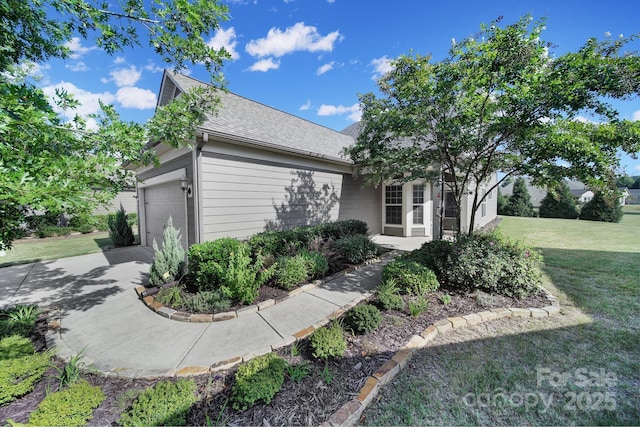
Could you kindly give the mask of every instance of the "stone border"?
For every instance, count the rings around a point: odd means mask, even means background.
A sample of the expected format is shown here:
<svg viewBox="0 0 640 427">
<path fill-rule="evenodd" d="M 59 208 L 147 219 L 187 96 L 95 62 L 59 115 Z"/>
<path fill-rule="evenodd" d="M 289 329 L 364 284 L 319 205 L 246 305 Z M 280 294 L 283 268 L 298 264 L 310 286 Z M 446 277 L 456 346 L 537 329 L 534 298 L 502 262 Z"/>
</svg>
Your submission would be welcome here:
<svg viewBox="0 0 640 427">
<path fill-rule="evenodd" d="M 207 323 L 216 322 L 234 319 L 246 314 L 261 311 L 267 308 L 287 300 L 299 294 L 313 289 L 322 284 L 330 282 L 338 278 L 368 265 L 381 261 L 381 259 L 391 255 L 395 251 L 390 251 L 380 256 L 369 260 L 360 264 L 351 266 L 328 277 L 302 285 L 288 292 L 288 294 L 278 299 L 269 299 L 253 305 L 243 307 L 237 310 L 211 314 L 198 314 L 182 312 L 165 306 L 158 302 L 153 295 L 143 296 L 144 291 L 149 289 L 143 286 L 137 286 L 135 289 L 137 295 L 149 309 L 162 316 L 169 319 L 183 322 L 196 323 Z"/>
<path fill-rule="evenodd" d="M 416 350 L 422 349 L 439 334 L 443 334 L 449 331 L 499 319 L 521 317 L 531 317 L 535 318 L 546 317 L 559 313 L 560 307 L 558 299 L 543 287 L 542 289 L 551 305 L 540 308 L 500 308 L 469 314 L 459 317 L 452 317 L 440 320 L 428 326 L 422 333 L 412 336 L 404 346 L 390 359 L 368 378 L 356 397 L 345 404 L 330 416 L 329 420 L 320 425 L 326 427 L 336 426 L 345 427 L 351 427 L 357 422 L 364 411 L 377 395 L 381 387 L 390 382 L 399 372 L 405 368 Z"/>
</svg>

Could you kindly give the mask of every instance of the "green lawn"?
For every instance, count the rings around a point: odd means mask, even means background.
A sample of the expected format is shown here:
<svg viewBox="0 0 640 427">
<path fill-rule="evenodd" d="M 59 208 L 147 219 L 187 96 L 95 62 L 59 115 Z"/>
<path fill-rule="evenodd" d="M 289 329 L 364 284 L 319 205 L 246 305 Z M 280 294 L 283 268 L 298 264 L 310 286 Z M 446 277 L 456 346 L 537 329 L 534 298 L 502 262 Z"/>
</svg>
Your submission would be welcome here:
<svg viewBox="0 0 640 427">
<path fill-rule="evenodd" d="M 94 233 L 72 236 L 44 239 L 39 239 L 35 238 L 32 240 L 14 243 L 13 248 L 6 252 L 6 256 L 0 257 L 0 267 L 46 260 L 56 259 L 81 255 L 102 251 L 105 247 L 113 245 L 106 231 Z"/>
<path fill-rule="evenodd" d="M 561 299 L 561 315 L 540 319 L 511 319 L 493 322 L 437 337 L 430 346 L 413 357 L 409 367 L 382 389 L 379 400 L 368 408 L 361 423 L 370 425 L 640 425 L 640 249 L 640 206 L 627 206 L 622 223 L 612 224 L 583 221 L 506 217 L 499 227 L 506 235 L 526 240 L 539 248 L 545 258 L 546 286 Z"/>
</svg>

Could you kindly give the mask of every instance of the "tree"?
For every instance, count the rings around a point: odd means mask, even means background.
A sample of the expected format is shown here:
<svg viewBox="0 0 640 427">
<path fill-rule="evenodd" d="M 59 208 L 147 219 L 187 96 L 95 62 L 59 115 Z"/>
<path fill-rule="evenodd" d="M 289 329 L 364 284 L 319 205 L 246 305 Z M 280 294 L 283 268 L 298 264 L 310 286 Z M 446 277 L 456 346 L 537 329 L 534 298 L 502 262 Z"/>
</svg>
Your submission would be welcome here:
<svg viewBox="0 0 640 427">
<path fill-rule="evenodd" d="M 504 215 L 514 216 L 531 217 L 537 216 L 532 205 L 530 196 L 524 178 L 520 177 L 515 180 L 513 187 L 512 194 L 509 198 L 504 211 Z"/>
<path fill-rule="evenodd" d="M 206 113 L 214 111 L 219 102 L 214 89 L 200 89 L 184 94 L 176 102 L 158 110 L 156 116 L 145 125 L 121 121 L 112 106 L 102 105 L 102 112 L 95 117 L 99 125 L 97 130 L 87 129 L 85 121 L 78 115 L 71 122 L 64 122 L 41 90 L 29 78 L 24 64 L 38 64 L 53 58 L 67 58 L 71 53 L 66 44 L 74 36 L 95 40 L 96 45 L 110 54 L 142 44 L 144 38 L 160 57 L 177 71 L 185 68 L 187 64 L 203 64 L 209 72 L 215 87 L 223 85 L 220 71 L 223 61 L 229 55 L 224 49 L 216 50 L 207 45 L 207 36 L 217 29 L 220 21 L 228 18 L 228 9 L 217 0 L 128 0 L 124 2 L 95 2 L 88 0 L 7 0 L 0 3 L 0 47 L 0 176 L 0 250 L 10 248 L 12 242 L 20 233 L 20 226 L 34 209 L 73 213 L 90 211 L 98 204 L 107 202 L 121 189 L 134 183 L 133 175 L 119 167 L 124 162 L 149 163 L 154 161 L 153 154 L 143 149 L 149 139 L 162 141 L 177 146 L 189 144 L 197 126 L 203 122 Z M 64 109 L 77 109 L 80 104 L 65 92 L 59 92 L 55 104 Z"/>
<path fill-rule="evenodd" d="M 508 203 L 508 198 L 504 195 L 502 193 L 498 187 L 497 206 L 497 211 L 498 215 L 505 215 L 505 211 Z"/>
<path fill-rule="evenodd" d="M 579 214 L 575 199 L 571 193 L 569 188 L 565 181 L 557 186 L 549 190 L 541 202 L 539 210 L 539 216 L 545 218 L 557 218 L 574 219 L 578 218 Z"/>
<path fill-rule="evenodd" d="M 487 195 L 509 177 L 521 175 L 531 176 L 537 185 L 547 185 L 568 177 L 578 179 L 594 188 L 602 188 L 610 178 L 610 171 L 619 165 L 618 152 L 639 152 L 640 123 L 621 120 L 606 98 L 629 98 L 640 93 L 640 59 L 636 53 L 622 50 L 633 38 L 590 40 L 576 52 L 554 57 L 549 54 L 550 44 L 541 39 L 545 21 L 534 22 L 528 15 L 513 24 L 500 28 L 500 19 L 482 27 L 479 34 L 453 44 L 446 59 L 433 63 L 430 57 L 412 53 L 395 59 L 391 71 L 378 81 L 380 96 L 369 93 L 361 96 L 362 130 L 356 143 L 345 150 L 368 183 L 378 185 L 387 180 L 434 180 L 444 175 L 453 177 L 450 186 L 457 206 L 459 230 L 462 199 L 472 190 L 472 200 L 469 233 L 473 233 L 475 215 Z M 501 178 L 482 195 L 479 186 L 485 185 L 500 170 Z M 579 114 L 599 118 L 600 124 L 574 120 Z"/>
<path fill-rule="evenodd" d="M 619 222 L 623 215 L 622 207 L 620 205 L 618 197 L 619 195 L 613 192 L 604 193 L 602 192 L 597 192 L 592 199 L 585 204 L 582 209 L 580 215 L 580 220 L 585 220 L 609 222 Z"/>
</svg>

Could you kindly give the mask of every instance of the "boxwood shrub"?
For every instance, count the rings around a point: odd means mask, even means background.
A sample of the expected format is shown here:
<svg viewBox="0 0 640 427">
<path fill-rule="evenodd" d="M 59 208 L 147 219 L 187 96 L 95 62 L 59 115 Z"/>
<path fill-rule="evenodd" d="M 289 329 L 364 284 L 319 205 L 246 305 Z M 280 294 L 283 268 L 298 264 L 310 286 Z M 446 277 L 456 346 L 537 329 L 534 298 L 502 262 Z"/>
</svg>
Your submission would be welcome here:
<svg viewBox="0 0 640 427">
<path fill-rule="evenodd" d="M 189 262 L 188 269 L 188 277 L 191 284 L 195 285 L 198 291 L 204 291 L 217 289 L 224 283 L 224 269 L 228 263 L 232 253 L 237 252 L 242 242 L 232 238 L 226 237 L 215 240 L 191 245 L 188 251 L 188 258 Z"/>
<path fill-rule="evenodd" d="M 318 329 L 311 334 L 309 340 L 312 350 L 313 357 L 320 359 L 327 359 L 333 357 L 342 357 L 346 351 L 347 347 L 347 343 L 342 326 L 339 322 L 334 321 L 329 327 L 325 327 Z"/>
<path fill-rule="evenodd" d="M 196 394 L 197 386 L 193 380 L 181 379 L 175 382 L 165 381 L 157 383 L 154 387 L 144 390 L 133 403 L 131 408 L 124 412 L 118 421 L 123 427 L 134 426 L 160 426 L 164 425 L 177 426 L 186 425 L 186 417 L 191 407 L 198 399 Z"/>
<path fill-rule="evenodd" d="M 236 382 L 232 389 L 232 405 L 235 410 L 246 410 L 260 400 L 266 404 L 270 403 L 273 397 L 281 388 L 284 382 L 285 374 L 285 370 L 287 365 L 286 361 L 274 353 L 269 353 L 250 360 L 246 363 L 239 366 L 235 376 Z"/>
<path fill-rule="evenodd" d="M 348 263 L 355 264 L 361 263 L 378 255 L 378 246 L 366 236 L 362 235 L 356 235 L 342 238 L 336 242 L 335 246 L 340 254 Z"/>
<path fill-rule="evenodd" d="M 440 287 L 436 274 L 428 267 L 416 261 L 401 257 L 386 264 L 382 273 L 382 281 L 394 280 L 398 287 L 400 292 L 415 295 L 421 296 L 427 293 L 435 291 Z"/>
<path fill-rule="evenodd" d="M 373 332 L 377 329 L 382 321 L 382 316 L 378 308 L 370 304 L 363 304 L 365 305 L 360 305 L 353 308 L 348 311 L 345 316 L 345 326 L 350 329 L 355 333 L 362 334 Z"/>
<path fill-rule="evenodd" d="M 92 386 L 84 380 L 70 384 L 67 388 L 47 395 L 40 403 L 37 408 L 29 417 L 29 425 L 40 426 L 85 426 L 92 417 L 94 409 L 98 407 L 105 398 L 104 392 L 97 386 Z"/>
</svg>

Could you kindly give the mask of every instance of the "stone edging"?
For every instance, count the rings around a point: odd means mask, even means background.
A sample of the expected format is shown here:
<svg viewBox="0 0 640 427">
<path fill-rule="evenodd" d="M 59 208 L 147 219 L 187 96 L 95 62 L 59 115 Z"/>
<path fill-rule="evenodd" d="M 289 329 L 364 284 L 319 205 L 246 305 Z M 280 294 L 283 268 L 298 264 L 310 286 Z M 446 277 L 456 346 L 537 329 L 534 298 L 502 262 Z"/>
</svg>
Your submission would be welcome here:
<svg viewBox="0 0 640 427">
<path fill-rule="evenodd" d="M 377 262 L 393 253 L 393 250 L 378 257 L 368 260 L 363 263 L 353 266 L 351 266 L 328 277 L 305 284 L 288 292 L 288 294 L 278 299 L 269 299 L 253 305 L 243 307 L 237 310 L 230 311 L 212 314 L 197 314 L 182 312 L 165 306 L 156 300 L 153 295 L 143 296 L 143 292 L 149 289 L 143 286 L 137 286 L 135 290 L 138 296 L 148 308 L 160 315 L 169 319 L 179 321 L 193 323 L 207 323 L 216 322 L 234 319 L 246 314 L 261 311 L 267 308 L 287 300 L 296 295 L 311 290 L 324 283 L 330 282 L 346 274 L 350 273 L 363 267 Z"/>
<path fill-rule="evenodd" d="M 457 317 L 450 317 L 436 322 L 430 325 L 419 335 L 413 335 L 405 345 L 390 359 L 368 378 L 356 397 L 345 404 L 332 415 L 329 420 L 320 425 L 326 427 L 334 426 L 347 427 L 354 425 L 367 407 L 377 395 L 381 387 L 388 383 L 402 370 L 406 367 L 414 352 L 424 347 L 439 334 L 443 334 L 453 330 L 499 319 L 520 317 L 524 318 L 531 317 L 537 318 L 550 316 L 560 312 L 559 300 L 543 287 L 542 289 L 551 305 L 540 308 L 501 308 L 488 310 Z"/>
</svg>

